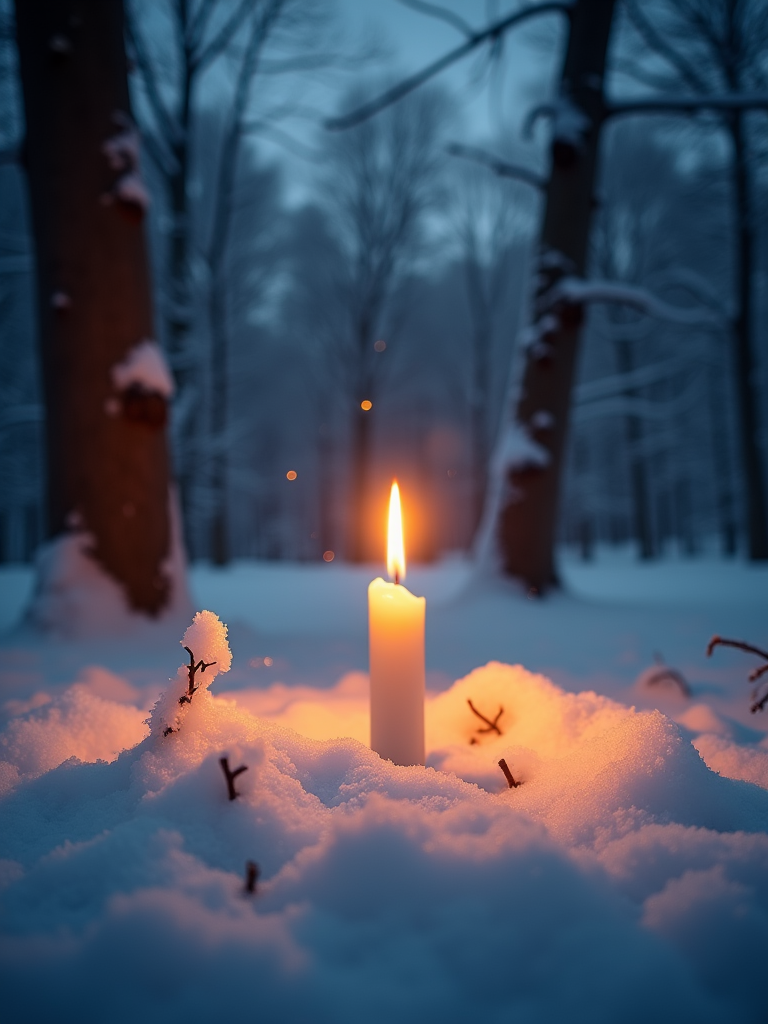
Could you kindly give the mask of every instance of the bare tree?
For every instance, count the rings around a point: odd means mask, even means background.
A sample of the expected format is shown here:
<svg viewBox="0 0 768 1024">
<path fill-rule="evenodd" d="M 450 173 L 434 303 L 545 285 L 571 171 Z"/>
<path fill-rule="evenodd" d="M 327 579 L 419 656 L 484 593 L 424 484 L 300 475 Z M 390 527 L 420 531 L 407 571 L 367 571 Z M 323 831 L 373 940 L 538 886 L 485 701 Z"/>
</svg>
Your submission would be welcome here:
<svg viewBox="0 0 768 1024">
<path fill-rule="evenodd" d="M 161 307 L 164 339 L 178 387 L 174 411 L 174 451 L 185 520 L 191 519 L 199 477 L 197 465 L 206 442 L 201 435 L 206 418 L 199 413 L 204 400 L 205 352 L 192 339 L 196 300 L 193 268 L 201 253 L 196 249 L 205 203 L 194 208 L 190 200 L 193 180 L 199 175 L 200 150 L 207 160 L 214 156 L 218 165 L 213 191 L 214 216 L 208 240 L 202 244 L 202 261 L 208 269 L 208 312 L 214 323 L 222 324 L 216 277 L 220 273 L 229 230 L 230 197 L 257 71 L 273 75 L 329 62 L 329 55 L 316 51 L 319 21 L 313 0 L 182 0 L 159 5 L 133 0 L 127 34 L 139 81 L 142 110 L 146 110 L 148 152 L 163 185 L 168 225 Z M 202 104 L 199 86 L 214 65 L 226 66 L 228 83 L 220 86 L 226 115 L 226 129 L 214 138 L 199 139 L 198 124 Z M 222 424 L 208 421 L 215 433 L 222 433 Z M 164 24 L 171 32 L 152 32 L 153 27 Z M 269 60 L 263 59 L 266 45 L 273 47 Z M 224 352 L 215 367 L 227 365 Z M 221 329 L 213 346 L 221 349 Z M 218 141 L 219 149 L 214 155 L 210 148 Z M 214 388 L 221 390 L 220 377 Z M 188 541 L 195 539 L 188 529 Z"/>
<path fill-rule="evenodd" d="M 469 397 L 472 474 L 472 522 L 474 531 L 479 525 L 486 496 L 488 468 L 494 433 L 497 427 L 495 402 L 491 393 L 492 347 L 504 313 L 512 274 L 512 261 L 520 256 L 520 245 L 533 229 L 535 197 L 518 185 L 491 177 L 484 168 L 463 163 L 457 170 L 450 197 L 452 229 L 459 246 L 471 323 L 471 376 Z"/>
<path fill-rule="evenodd" d="M 551 120 L 550 164 L 535 272 L 536 289 L 521 376 L 511 382 L 506 418 L 493 461 L 497 478 L 490 489 L 480 533 L 497 538 L 503 570 L 524 580 L 535 595 L 558 583 L 554 555 L 561 481 L 574 377 L 586 302 L 606 300 L 608 292 L 583 287 L 595 197 L 594 191 L 601 133 L 609 119 L 639 114 L 693 114 L 707 110 L 730 116 L 751 109 L 768 109 L 768 93 L 746 93 L 730 85 L 724 93 L 681 95 L 679 89 L 670 95 L 613 101 L 605 93 L 605 78 L 616 0 L 545 1 L 520 8 L 477 31 L 435 3 L 411 3 L 425 13 L 446 19 L 465 36 L 464 42 L 426 68 L 328 125 L 335 129 L 349 128 L 401 99 L 454 62 L 485 45 L 496 46 L 502 35 L 523 22 L 555 11 L 568 17 L 569 31 L 555 99 L 535 109 L 528 118 L 529 126 L 543 115 Z M 624 301 L 628 293 L 613 292 L 609 301 Z"/>
<path fill-rule="evenodd" d="M 382 116 L 329 139 L 327 189 L 334 225 L 343 254 L 343 265 L 335 286 L 339 318 L 335 357 L 343 375 L 344 391 L 351 401 L 350 508 L 348 555 L 353 562 L 366 558 L 366 519 L 375 403 L 384 334 L 393 327 L 394 301 L 399 287 L 417 259 L 424 239 L 426 213 L 436 204 L 440 155 L 437 145 L 446 105 L 441 94 L 427 91 L 385 111 Z M 363 95 L 358 92 L 347 97 L 347 105 L 363 101 Z"/>
<path fill-rule="evenodd" d="M 165 395 L 137 381 L 123 384 L 115 369 L 144 340 L 153 336 L 151 294 L 142 224 L 142 186 L 137 174 L 137 138 L 131 123 L 123 35 L 122 0 L 107 0 L 85 7 L 74 0 L 19 0 L 16 5 L 17 36 L 26 123 L 25 155 L 30 190 L 38 278 L 38 320 L 46 413 L 48 536 L 55 539 L 82 530 L 91 536 L 90 555 L 121 585 L 132 608 L 154 615 L 165 609 L 174 595 L 165 566 L 171 544 Z"/>
<path fill-rule="evenodd" d="M 648 61 L 638 60 L 628 69 L 647 84 L 667 94 L 681 86 L 698 97 L 768 91 L 768 6 L 761 0 L 658 0 L 642 5 L 635 0 L 625 0 L 629 19 L 644 47 L 662 59 L 662 70 L 650 67 Z M 733 222 L 733 290 L 736 301 L 733 322 L 733 363 L 738 399 L 740 449 L 746 502 L 744 518 L 748 539 L 749 556 L 753 559 L 768 559 L 768 510 L 764 461 L 760 448 L 759 388 L 756 377 L 758 320 L 755 307 L 756 271 L 756 153 L 747 111 L 737 106 L 718 115 L 730 143 Z"/>
</svg>

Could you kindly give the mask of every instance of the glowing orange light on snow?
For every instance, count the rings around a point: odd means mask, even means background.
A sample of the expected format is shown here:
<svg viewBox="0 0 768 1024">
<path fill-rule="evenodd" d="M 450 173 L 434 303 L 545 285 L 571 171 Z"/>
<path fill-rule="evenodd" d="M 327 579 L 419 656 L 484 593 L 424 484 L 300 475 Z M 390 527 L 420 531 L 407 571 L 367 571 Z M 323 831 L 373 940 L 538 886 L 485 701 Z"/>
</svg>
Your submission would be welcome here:
<svg viewBox="0 0 768 1024">
<path fill-rule="evenodd" d="M 401 505 L 399 487 L 397 481 L 393 481 L 390 496 L 388 526 L 387 559 L 387 570 L 390 577 L 398 584 L 405 579 L 406 571 L 406 563 L 404 547 Z"/>
</svg>

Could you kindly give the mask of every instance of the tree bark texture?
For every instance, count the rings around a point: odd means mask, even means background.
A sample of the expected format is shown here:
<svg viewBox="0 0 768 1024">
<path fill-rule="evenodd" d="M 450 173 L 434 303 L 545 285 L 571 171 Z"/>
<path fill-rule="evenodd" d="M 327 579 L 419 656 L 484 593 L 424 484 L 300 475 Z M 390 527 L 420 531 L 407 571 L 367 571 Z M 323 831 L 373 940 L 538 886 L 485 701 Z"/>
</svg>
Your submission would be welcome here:
<svg viewBox="0 0 768 1024">
<path fill-rule="evenodd" d="M 171 584 L 162 566 L 170 549 L 169 470 L 165 425 L 167 410 L 163 396 L 134 386 L 129 391 L 118 392 L 110 371 L 140 342 L 153 336 L 151 295 L 141 207 L 121 200 L 116 186 L 122 172 L 113 168 L 102 147 L 123 129 L 130 114 L 121 0 L 16 0 L 17 35 L 27 131 L 25 147 L 36 249 L 39 332 L 46 413 L 48 537 L 56 538 L 74 530 L 84 530 L 94 539 L 90 554 L 121 585 L 132 608 L 153 615 L 168 604 Z"/>
<path fill-rule="evenodd" d="M 605 112 L 603 80 L 615 0 L 577 0 L 570 14 L 570 31 L 560 83 L 559 108 L 554 123 L 551 172 L 547 187 L 545 211 L 541 234 L 533 320 L 535 342 L 527 347 L 521 387 L 512 416 L 513 423 L 542 451 L 543 459 L 516 461 L 509 468 L 498 523 L 498 540 L 505 573 L 522 579 L 536 593 L 557 584 L 554 556 L 560 486 L 573 382 L 583 317 L 582 304 L 552 301 L 553 290 L 563 275 L 584 275 L 593 207 L 593 193 L 601 126 Z"/>
</svg>

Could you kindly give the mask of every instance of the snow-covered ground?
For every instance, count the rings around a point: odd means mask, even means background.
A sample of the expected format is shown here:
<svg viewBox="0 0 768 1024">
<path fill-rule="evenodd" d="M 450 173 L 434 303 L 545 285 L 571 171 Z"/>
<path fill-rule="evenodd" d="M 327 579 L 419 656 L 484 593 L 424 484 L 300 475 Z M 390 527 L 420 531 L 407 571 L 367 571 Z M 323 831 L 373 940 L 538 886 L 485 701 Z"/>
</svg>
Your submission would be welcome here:
<svg viewBox="0 0 768 1024">
<path fill-rule="evenodd" d="M 194 599 L 228 624 L 233 666 L 199 691 L 171 724 L 185 622 L 86 641 L 45 640 L 11 627 L 28 599 L 33 580 L 25 568 L 0 569 L 0 780 L 0 967 L 5 1021 L 190 1022 L 235 1018 L 282 1022 L 413 1021 L 552 1022 L 759 1022 L 765 1011 L 764 961 L 768 940 L 768 715 L 749 713 L 748 655 L 720 649 L 708 661 L 704 650 L 712 633 L 768 644 L 768 570 L 712 559 L 637 566 L 626 554 L 604 554 L 592 565 L 563 557 L 564 594 L 536 602 L 506 583 L 477 578 L 461 560 L 410 570 L 407 585 L 427 597 L 427 768 L 396 768 L 367 749 L 366 586 L 381 567 L 239 563 L 225 571 L 197 567 L 192 576 Z M 656 655 L 683 675 L 692 693 L 687 698 L 674 683 L 645 685 Z M 493 718 L 501 707 L 501 735 L 481 733 L 466 699 Z M 219 758 L 249 768 L 235 780 L 240 797 L 230 802 Z M 247 860 L 261 865 L 256 895 L 242 892 Z M 523 785 L 509 790 L 496 763 L 502 756 Z"/>
</svg>

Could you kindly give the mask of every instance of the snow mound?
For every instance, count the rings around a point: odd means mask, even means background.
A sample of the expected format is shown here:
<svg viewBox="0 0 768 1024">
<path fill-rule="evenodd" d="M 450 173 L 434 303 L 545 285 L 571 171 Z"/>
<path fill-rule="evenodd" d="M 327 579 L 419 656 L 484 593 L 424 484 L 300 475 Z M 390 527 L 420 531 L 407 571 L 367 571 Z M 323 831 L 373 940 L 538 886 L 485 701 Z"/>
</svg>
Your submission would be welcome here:
<svg viewBox="0 0 768 1024">
<path fill-rule="evenodd" d="M 396 767 L 353 739 L 311 740 L 210 693 L 207 671 L 189 703 L 178 705 L 189 671 L 184 665 L 167 692 L 184 713 L 180 728 L 168 733 L 153 726 L 150 735 L 109 763 L 64 762 L 0 799 L 0 966 L 5 1022 L 59 1019 L 195 1023 L 257 1015 L 265 1020 L 347 1022 L 556 1021 L 758 1024 L 763 1007 L 761 961 L 768 936 L 768 792 L 711 772 L 674 722 L 657 712 L 639 712 L 592 693 L 570 694 L 518 666 L 491 663 L 430 701 L 427 718 L 433 767 Z M 195 657 L 229 667 L 226 631 L 213 614 L 202 612 L 184 636 Z M 66 725 L 72 746 L 93 734 L 94 705 L 71 693 Z M 262 869 L 255 897 L 244 894 L 245 861 L 256 860 Z M 503 755 L 524 784 L 510 791 L 495 762 Z M 221 758 L 236 770 L 236 800 L 229 799 Z M 489 720 L 497 718 L 500 736 L 470 710 L 467 699 Z"/>
</svg>

